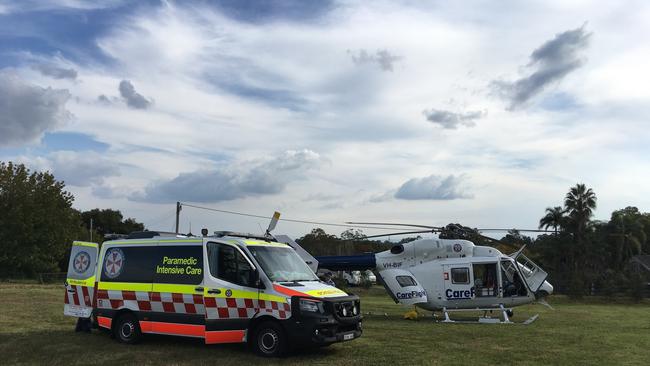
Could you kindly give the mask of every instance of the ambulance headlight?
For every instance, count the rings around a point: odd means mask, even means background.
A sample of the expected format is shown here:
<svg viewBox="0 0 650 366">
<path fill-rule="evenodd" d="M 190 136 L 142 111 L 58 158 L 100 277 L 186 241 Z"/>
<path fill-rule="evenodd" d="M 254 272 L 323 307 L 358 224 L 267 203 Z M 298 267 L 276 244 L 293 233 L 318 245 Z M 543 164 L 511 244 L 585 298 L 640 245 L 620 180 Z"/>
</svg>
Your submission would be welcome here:
<svg viewBox="0 0 650 366">
<path fill-rule="evenodd" d="M 321 301 L 317 301 L 305 299 L 300 299 L 299 302 L 299 308 L 301 312 L 305 312 L 320 313 L 322 312 L 322 303 Z"/>
</svg>

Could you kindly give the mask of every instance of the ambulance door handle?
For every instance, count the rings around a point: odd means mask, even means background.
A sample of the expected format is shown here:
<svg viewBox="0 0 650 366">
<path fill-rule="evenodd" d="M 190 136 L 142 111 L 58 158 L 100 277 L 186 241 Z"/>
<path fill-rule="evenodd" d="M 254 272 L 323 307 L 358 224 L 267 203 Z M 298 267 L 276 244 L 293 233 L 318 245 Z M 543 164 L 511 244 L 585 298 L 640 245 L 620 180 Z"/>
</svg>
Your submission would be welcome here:
<svg viewBox="0 0 650 366">
<path fill-rule="evenodd" d="M 199 286 L 200 287 L 195 287 L 195 291 L 198 292 L 203 292 L 204 290 L 204 288 Z"/>
<path fill-rule="evenodd" d="M 73 287 L 69 289 L 67 289 L 67 292 L 72 293 L 76 293 L 76 289 Z"/>
<path fill-rule="evenodd" d="M 220 294 L 221 292 L 221 290 L 217 289 L 213 289 L 215 290 L 208 290 L 207 293 L 212 294 Z"/>
</svg>

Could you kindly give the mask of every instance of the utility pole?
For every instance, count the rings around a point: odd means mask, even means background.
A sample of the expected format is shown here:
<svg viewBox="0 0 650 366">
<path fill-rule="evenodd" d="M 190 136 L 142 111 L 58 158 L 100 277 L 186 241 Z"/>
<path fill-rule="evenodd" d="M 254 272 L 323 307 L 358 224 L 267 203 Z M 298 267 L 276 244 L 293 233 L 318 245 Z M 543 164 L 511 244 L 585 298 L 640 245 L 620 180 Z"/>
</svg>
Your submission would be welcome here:
<svg viewBox="0 0 650 366">
<path fill-rule="evenodd" d="M 92 239 L 93 229 L 93 218 L 90 218 L 90 231 L 89 229 L 90 237 L 90 242 L 92 242 L 93 238 Z"/>
<path fill-rule="evenodd" d="M 176 205 L 176 218 L 175 233 L 178 234 L 179 234 L 179 219 L 182 208 L 181 202 L 177 202 Z"/>
</svg>

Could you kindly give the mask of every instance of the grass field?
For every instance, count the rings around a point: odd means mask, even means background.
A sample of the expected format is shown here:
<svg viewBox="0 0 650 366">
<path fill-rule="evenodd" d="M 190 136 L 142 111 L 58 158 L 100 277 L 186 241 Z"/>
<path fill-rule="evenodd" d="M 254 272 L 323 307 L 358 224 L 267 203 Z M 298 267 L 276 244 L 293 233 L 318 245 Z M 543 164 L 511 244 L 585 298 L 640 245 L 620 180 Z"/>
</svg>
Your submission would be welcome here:
<svg viewBox="0 0 650 366">
<path fill-rule="evenodd" d="M 354 341 L 321 349 L 300 352 L 283 359 L 267 360 L 256 357 L 243 345 L 204 345 L 200 340 L 176 337 L 147 336 L 141 344 L 133 346 L 122 345 L 111 339 L 107 333 L 96 331 L 89 335 L 74 333 L 74 319 L 62 316 L 63 286 L 3 283 L 0 289 L 0 365 L 25 364 L 70 365 L 105 364 L 109 365 L 142 364 L 198 365 L 203 364 L 236 365 L 258 364 L 273 365 L 372 365 L 453 364 L 463 365 L 484 364 L 546 364 L 595 365 L 650 364 L 650 302 L 636 304 L 619 300 L 614 305 L 600 299 L 577 303 L 558 296 L 549 300 L 557 309 L 553 312 L 538 304 L 515 309 L 515 320 L 521 321 L 536 313 L 541 317 L 532 325 L 442 324 L 432 322 L 429 312 L 416 321 L 402 320 L 403 309 L 392 302 L 380 287 L 367 290 L 352 290 L 361 294 L 363 311 L 372 313 L 364 318 L 364 336 Z"/>
</svg>

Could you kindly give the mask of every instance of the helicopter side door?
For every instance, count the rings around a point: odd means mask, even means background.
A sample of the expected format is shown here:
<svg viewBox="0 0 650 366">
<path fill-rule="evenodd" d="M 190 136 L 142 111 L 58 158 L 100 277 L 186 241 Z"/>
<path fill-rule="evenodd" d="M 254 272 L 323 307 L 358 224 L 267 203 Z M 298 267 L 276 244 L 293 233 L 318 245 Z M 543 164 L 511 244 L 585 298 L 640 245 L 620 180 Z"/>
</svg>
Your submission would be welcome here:
<svg viewBox="0 0 650 366">
<path fill-rule="evenodd" d="M 427 294 L 423 287 L 418 283 L 414 276 L 410 271 L 402 269 L 389 269 L 381 271 L 378 273 L 386 289 L 395 302 L 405 305 L 413 305 L 421 303 L 426 303 L 428 300 Z"/>
<path fill-rule="evenodd" d="M 519 271 L 523 277 L 530 290 L 534 293 L 538 291 L 548 276 L 547 272 L 537 265 L 519 251 L 514 258 L 518 266 Z"/>
<path fill-rule="evenodd" d="M 464 307 L 476 297 L 474 284 L 472 267 L 472 263 L 461 263 L 459 264 L 447 264 L 443 265 L 444 293 L 444 297 L 449 305 L 449 307 Z"/>
</svg>

